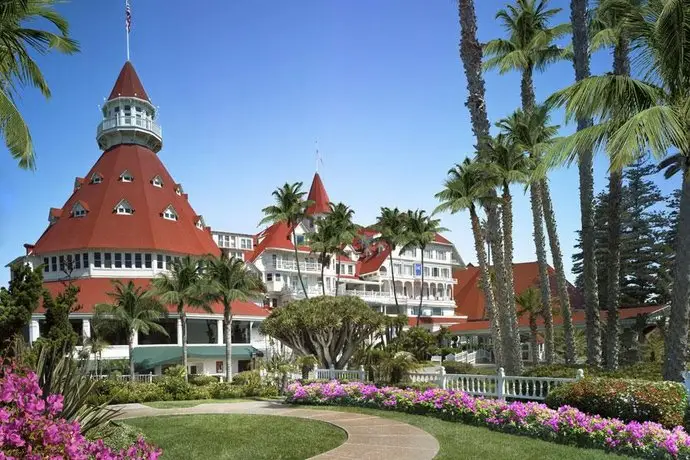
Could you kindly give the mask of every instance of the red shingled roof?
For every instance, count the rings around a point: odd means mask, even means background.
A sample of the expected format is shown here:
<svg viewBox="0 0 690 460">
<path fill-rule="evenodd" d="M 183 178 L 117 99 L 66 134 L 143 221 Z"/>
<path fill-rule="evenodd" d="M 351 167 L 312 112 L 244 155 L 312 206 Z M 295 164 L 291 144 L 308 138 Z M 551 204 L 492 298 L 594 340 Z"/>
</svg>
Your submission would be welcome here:
<svg viewBox="0 0 690 460">
<path fill-rule="evenodd" d="M 452 245 L 452 243 L 447 239 L 440 234 L 436 233 L 434 241 L 437 243 Z"/>
<path fill-rule="evenodd" d="M 245 255 L 248 261 L 252 262 L 262 253 L 267 249 L 283 249 L 294 250 L 294 246 L 291 239 L 291 229 L 286 222 L 276 222 L 257 235 L 255 241 L 261 240 L 256 245 L 252 254 L 247 258 L 246 252 Z M 311 252 L 309 246 L 298 246 L 298 250 L 304 252 Z"/>
<path fill-rule="evenodd" d="M 92 313 L 96 304 L 112 302 L 112 298 L 106 294 L 113 291 L 113 287 L 110 279 L 104 278 L 75 279 L 72 283 L 81 289 L 78 296 L 78 304 L 82 307 L 75 313 Z M 232 303 L 233 315 L 266 317 L 269 313 L 269 311 L 251 302 L 246 302 L 236 301 Z M 44 287 L 54 296 L 65 289 L 63 282 L 55 281 L 57 282 L 45 282 Z M 132 280 L 136 286 L 148 289 L 150 286 L 150 279 L 138 278 Z M 223 305 L 219 303 L 215 303 L 211 305 L 214 314 L 223 314 Z M 202 313 L 202 310 L 190 308 L 187 312 L 194 313 Z M 171 305 L 167 308 L 170 313 L 176 312 L 176 307 Z M 128 283 L 130 279 L 121 279 L 122 283 Z M 38 308 L 38 313 L 43 312 L 42 308 Z"/>
<path fill-rule="evenodd" d="M 127 61 L 122 68 L 117 79 L 108 99 L 111 100 L 120 97 L 134 97 L 150 101 L 142 84 L 133 66 L 130 61 Z"/>
<path fill-rule="evenodd" d="M 86 183 L 73 193 L 60 210 L 51 209 L 51 215 L 62 217 L 45 231 L 36 243 L 33 251 L 37 254 L 57 251 L 94 248 L 157 250 L 193 255 L 220 254 L 220 250 L 213 240 L 210 231 L 196 228 L 195 213 L 185 196 L 177 196 L 171 184 L 175 183 L 157 155 L 146 147 L 130 144 L 118 145 L 103 153 L 86 177 L 91 177 L 97 170 L 103 177 L 102 184 Z M 123 198 L 134 208 L 134 215 L 116 215 L 112 209 Z M 70 212 L 75 202 L 82 202 L 90 211 L 85 217 L 70 217 Z M 165 220 L 160 213 L 171 204 L 178 215 L 178 221 Z M 127 169 L 135 178 L 132 182 L 119 181 L 120 174 Z M 160 175 L 165 185 L 161 188 L 153 186 L 149 180 L 156 175 Z"/>
<path fill-rule="evenodd" d="M 314 202 L 306 211 L 307 215 L 312 215 L 317 214 L 328 213 L 330 209 L 329 205 L 330 201 L 322 181 L 318 173 L 315 173 L 307 199 Z"/>
</svg>

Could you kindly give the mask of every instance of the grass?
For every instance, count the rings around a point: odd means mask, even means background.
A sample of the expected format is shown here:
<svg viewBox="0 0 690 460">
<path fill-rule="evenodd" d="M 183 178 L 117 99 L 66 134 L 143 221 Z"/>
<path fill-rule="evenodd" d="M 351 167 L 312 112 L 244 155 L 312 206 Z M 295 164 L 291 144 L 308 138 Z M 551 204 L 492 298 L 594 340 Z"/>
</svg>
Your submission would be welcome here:
<svg viewBox="0 0 690 460">
<path fill-rule="evenodd" d="M 163 449 L 162 460 L 202 458 L 219 459 L 253 459 L 302 460 L 332 449 L 343 443 L 347 439 L 344 431 L 332 425 L 318 421 L 285 417 L 259 415 L 219 414 L 213 415 L 162 416 L 126 420 L 128 424 L 141 430 L 148 441 Z"/>
<path fill-rule="evenodd" d="M 436 438 L 440 445 L 440 451 L 434 460 L 479 459 L 508 458 L 512 460 L 543 458 L 566 460 L 578 460 L 582 459 L 593 460 L 608 460 L 627 457 L 607 453 L 601 450 L 587 449 L 559 444 L 531 438 L 492 431 L 486 428 L 476 427 L 455 422 L 445 421 L 431 417 L 364 408 L 348 407 L 305 406 L 316 409 L 363 413 L 404 422 L 422 429 Z"/>
<path fill-rule="evenodd" d="M 231 403 L 246 402 L 251 400 L 236 398 L 234 399 L 214 399 L 192 400 L 170 401 L 163 401 L 147 402 L 143 404 L 153 408 L 161 409 L 182 408 L 194 407 L 201 404 L 224 403 Z"/>
</svg>

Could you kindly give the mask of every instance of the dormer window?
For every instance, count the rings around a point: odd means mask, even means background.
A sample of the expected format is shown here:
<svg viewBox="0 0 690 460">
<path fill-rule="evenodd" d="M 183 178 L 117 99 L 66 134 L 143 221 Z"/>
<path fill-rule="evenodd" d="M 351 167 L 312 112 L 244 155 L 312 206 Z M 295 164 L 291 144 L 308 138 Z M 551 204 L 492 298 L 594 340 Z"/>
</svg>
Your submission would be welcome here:
<svg viewBox="0 0 690 460">
<path fill-rule="evenodd" d="M 178 215 L 172 206 L 168 206 L 162 213 L 162 217 L 168 220 L 177 221 L 178 219 Z"/>
<path fill-rule="evenodd" d="M 116 214 L 121 215 L 131 215 L 135 212 L 133 208 L 128 201 L 123 199 L 115 206 L 114 211 Z"/>
<path fill-rule="evenodd" d="M 95 184 L 99 184 L 103 182 L 103 177 L 100 173 L 94 172 L 96 173 L 93 173 L 90 179 L 90 183 Z"/>
<path fill-rule="evenodd" d="M 88 209 L 86 205 L 81 201 L 77 201 L 72 208 L 71 213 L 72 217 L 83 217 L 87 215 Z"/>
<path fill-rule="evenodd" d="M 175 189 L 175 193 L 179 196 L 181 196 L 183 192 L 183 188 L 182 188 L 181 184 L 176 184 Z"/>
<path fill-rule="evenodd" d="M 163 187 L 163 182 L 162 178 L 158 175 L 156 175 L 151 181 L 152 185 L 156 187 L 161 188 Z"/>
<path fill-rule="evenodd" d="M 203 230 L 205 226 L 205 224 L 204 220 L 202 216 L 197 216 L 197 219 L 195 224 L 198 229 Z"/>
<path fill-rule="evenodd" d="M 133 175 L 127 170 L 125 170 L 120 176 L 120 180 L 123 182 L 132 182 L 134 179 Z"/>
</svg>

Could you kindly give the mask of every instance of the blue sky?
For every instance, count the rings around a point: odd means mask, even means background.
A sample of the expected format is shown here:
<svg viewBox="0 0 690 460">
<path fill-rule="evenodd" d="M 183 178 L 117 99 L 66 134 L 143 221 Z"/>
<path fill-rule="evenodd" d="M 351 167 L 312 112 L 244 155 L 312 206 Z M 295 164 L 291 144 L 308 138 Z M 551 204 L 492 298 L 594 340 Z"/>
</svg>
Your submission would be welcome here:
<svg viewBox="0 0 690 460">
<path fill-rule="evenodd" d="M 165 146 L 159 155 L 175 179 L 183 184 L 195 209 L 214 229 L 254 232 L 273 189 L 286 182 L 303 181 L 307 190 L 315 170 L 314 142 L 317 138 L 324 163 L 319 170 L 332 201 L 343 201 L 355 209 L 358 223 L 373 223 L 381 205 L 432 210 L 447 169 L 471 153 L 474 142 L 466 106 L 466 82 L 458 52 L 459 29 L 456 1 L 378 0 L 267 2 L 206 0 L 202 8 L 192 8 L 187 0 L 132 0 L 131 59 L 150 97 L 159 108 Z M 25 90 L 19 105 L 31 128 L 36 147 L 38 168 L 34 173 L 19 170 L 4 149 L 0 149 L 0 260 L 3 264 L 22 253 L 24 242 L 34 242 L 46 227 L 49 207 L 61 207 L 70 194 L 75 176 L 83 176 L 100 155 L 94 136 L 100 117 L 98 106 L 108 94 L 125 59 L 124 0 L 76 1 L 60 6 L 82 48 L 75 56 L 51 55 L 37 58 L 54 94 L 47 102 L 34 90 Z M 567 271 L 579 220 L 578 181 L 576 168 L 554 171 L 551 184 Z M 493 122 L 520 106 L 518 74 L 486 74 L 488 114 Z M 515 261 L 534 260 L 529 204 L 521 188 L 515 187 Z M 467 213 L 441 216 L 445 228 L 467 263 L 475 259 Z M 560 63 L 535 77 L 538 100 L 573 81 L 572 64 Z M 481 42 L 505 34 L 493 17 L 504 1 L 476 0 Z M 601 52 L 593 58 L 592 72 L 606 72 L 610 67 L 610 55 Z M 606 159 L 596 159 L 596 189 L 605 186 Z M 559 20 L 569 20 L 568 0 L 552 0 L 552 6 L 564 8 Z M 678 184 L 658 178 L 666 194 Z M 0 271 L 0 284 L 6 284 L 8 271 Z"/>
</svg>

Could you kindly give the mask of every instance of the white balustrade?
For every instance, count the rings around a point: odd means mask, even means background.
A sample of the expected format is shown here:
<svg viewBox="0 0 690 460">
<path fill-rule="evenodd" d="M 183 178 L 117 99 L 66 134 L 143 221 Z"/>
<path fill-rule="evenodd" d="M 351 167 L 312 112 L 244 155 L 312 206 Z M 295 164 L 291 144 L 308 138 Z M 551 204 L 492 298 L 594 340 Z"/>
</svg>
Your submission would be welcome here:
<svg viewBox="0 0 690 460">
<path fill-rule="evenodd" d="M 322 369 L 314 368 L 313 374 L 316 379 L 341 380 L 353 380 L 362 381 L 366 380 L 366 372 L 363 366 L 355 370 L 341 369 L 337 369 L 333 366 L 329 369 Z"/>
<path fill-rule="evenodd" d="M 158 124 L 151 120 L 144 118 L 132 116 L 120 116 L 103 120 L 98 126 L 97 133 L 99 136 L 102 132 L 123 127 L 137 127 L 151 132 L 160 137 L 162 136 L 162 129 Z"/>
<path fill-rule="evenodd" d="M 296 271 L 298 266 L 294 260 L 277 260 L 272 264 L 268 264 L 274 269 Z M 318 263 L 312 262 L 300 262 L 299 266 L 300 270 L 311 272 L 320 272 L 321 267 Z"/>
</svg>

